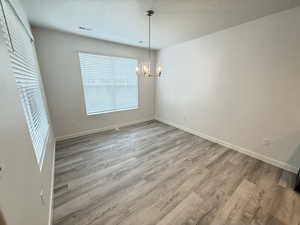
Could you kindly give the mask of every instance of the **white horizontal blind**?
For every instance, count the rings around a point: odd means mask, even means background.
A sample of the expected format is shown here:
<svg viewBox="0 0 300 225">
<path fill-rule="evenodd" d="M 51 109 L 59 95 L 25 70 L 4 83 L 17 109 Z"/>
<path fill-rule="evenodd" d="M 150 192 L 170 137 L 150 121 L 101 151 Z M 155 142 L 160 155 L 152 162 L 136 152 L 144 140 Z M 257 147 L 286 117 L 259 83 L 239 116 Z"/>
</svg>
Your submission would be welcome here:
<svg viewBox="0 0 300 225">
<path fill-rule="evenodd" d="M 40 72 L 33 43 L 25 28 L 17 17 L 11 5 L 5 0 L 1 0 L 2 4 L 1 17 L 1 27 L 5 37 L 10 56 L 11 63 L 20 97 L 25 116 L 32 142 L 36 158 L 41 167 L 41 164 L 49 129 L 48 119 L 42 94 Z"/>
<path fill-rule="evenodd" d="M 83 53 L 79 53 L 80 65 L 81 69 L 83 86 L 85 99 L 86 109 L 87 114 L 92 114 L 138 108 L 138 81 L 136 73 L 137 60 L 128 58 L 115 57 Z"/>
</svg>

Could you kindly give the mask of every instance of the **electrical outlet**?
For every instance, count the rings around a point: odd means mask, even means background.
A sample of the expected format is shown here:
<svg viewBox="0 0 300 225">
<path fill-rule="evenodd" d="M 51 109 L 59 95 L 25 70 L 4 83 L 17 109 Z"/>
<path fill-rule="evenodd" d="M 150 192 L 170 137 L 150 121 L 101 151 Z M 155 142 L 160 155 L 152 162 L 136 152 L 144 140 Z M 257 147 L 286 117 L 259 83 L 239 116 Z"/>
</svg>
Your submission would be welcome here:
<svg viewBox="0 0 300 225">
<path fill-rule="evenodd" d="M 266 146 L 270 146 L 271 144 L 271 140 L 267 138 L 264 138 L 263 141 L 263 145 Z"/>
<path fill-rule="evenodd" d="M 4 170 L 4 165 L 2 164 L 0 164 L 0 180 L 3 176 Z"/>
<path fill-rule="evenodd" d="M 46 201 L 45 202 L 44 190 L 41 190 L 40 194 L 40 198 L 42 205 L 45 205 Z"/>
<path fill-rule="evenodd" d="M 184 112 L 183 117 L 184 123 L 187 123 L 187 117 L 185 113 Z"/>
</svg>

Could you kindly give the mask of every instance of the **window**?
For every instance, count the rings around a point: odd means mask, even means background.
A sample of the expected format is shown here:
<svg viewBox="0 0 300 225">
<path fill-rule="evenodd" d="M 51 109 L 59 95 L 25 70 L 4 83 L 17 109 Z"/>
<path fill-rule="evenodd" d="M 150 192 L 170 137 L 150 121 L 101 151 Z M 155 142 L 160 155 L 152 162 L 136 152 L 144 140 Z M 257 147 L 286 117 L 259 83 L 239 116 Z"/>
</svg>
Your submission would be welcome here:
<svg viewBox="0 0 300 225">
<path fill-rule="evenodd" d="M 136 73 L 137 60 L 128 58 L 115 57 L 91 54 L 83 53 L 79 53 L 81 72 L 84 92 L 86 111 L 88 115 L 97 114 L 122 110 L 135 109 L 138 107 L 138 81 Z"/>
<path fill-rule="evenodd" d="M 15 76 L 16 84 L 19 94 L 30 136 L 32 141 L 34 152 L 40 168 L 41 168 L 45 147 L 47 140 L 49 127 L 48 123 L 48 119 L 42 94 L 40 73 L 32 37 L 30 32 L 24 25 L 17 15 L 17 13 L 8 0 L 1 0 L 0 21 L 2 33 L 4 36 L 8 49 L 13 72 Z"/>
</svg>

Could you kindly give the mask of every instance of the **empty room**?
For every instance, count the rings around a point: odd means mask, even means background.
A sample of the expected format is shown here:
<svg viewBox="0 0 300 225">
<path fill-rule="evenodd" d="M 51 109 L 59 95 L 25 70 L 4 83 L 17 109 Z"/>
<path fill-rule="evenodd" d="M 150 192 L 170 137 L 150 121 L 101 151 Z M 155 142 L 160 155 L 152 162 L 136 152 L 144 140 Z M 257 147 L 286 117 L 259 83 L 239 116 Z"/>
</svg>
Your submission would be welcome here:
<svg viewBox="0 0 300 225">
<path fill-rule="evenodd" d="M 0 0 L 0 212 L 0 225 L 300 225 L 300 0 L 63 0 Z"/>
</svg>

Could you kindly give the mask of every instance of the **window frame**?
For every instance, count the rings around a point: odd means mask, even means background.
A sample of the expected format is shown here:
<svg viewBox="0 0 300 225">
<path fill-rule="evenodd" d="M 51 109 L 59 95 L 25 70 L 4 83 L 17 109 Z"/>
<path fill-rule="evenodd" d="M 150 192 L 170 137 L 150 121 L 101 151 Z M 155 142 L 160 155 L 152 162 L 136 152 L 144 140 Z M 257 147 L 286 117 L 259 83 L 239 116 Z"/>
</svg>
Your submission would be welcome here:
<svg viewBox="0 0 300 225">
<path fill-rule="evenodd" d="M 95 52 L 91 52 L 79 50 L 77 51 L 76 51 L 78 62 L 80 73 L 81 86 L 83 99 L 84 107 L 84 111 L 86 116 L 88 117 L 92 117 L 101 115 L 105 114 L 118 113 L 128 111 L 139 110 L 140 108 L 140 77 L 136 74 L 135 74 L 137 77 L 137 101 L 137 106 L 135 107 L 124 109 L 109 110 L 105 111 L 101 111 L 90 113 L 87 111 L 86 96 L 84 89 L 83 78 L 83 74 L 81 69 L 80 58 L 80 53 L 94 55 L 99 56 L 112 57 L 128 59 L 132 59 L 137 61 L 137 66 L 139 63 L 139 59 L 133 57 L 116 55 L 112 55 L 103 53 Z"/>
<path fill-rule="evenodd" d="M 50 130 L 50 125 L 48 109 L 44 89 L 41 73 L 35 46 L 34 39 L 28 27 L 24 23 L 10 0 L 2 0 L 1 5 L 0 17 L 2 17 L 2 22 L 0 25 L 0 34 L 6 43 L 10 67 L 11 71 L 14 76 L 19 101 L 21 106 L 29 137 L 30 137 L 34 157 L 41 172 L 43 168 L 47 147 L 49 142 Z M 34 80 L 36 80 L 38 84 L 33 88 L 26 85 L 19 81 L 28 77 L 24 78 L 20 78 L 25 74 L 16 75 L 16 67 L 15 58 L 20 57 L 19 53 L 13 42 L 23 41 L 30 46 L 32 54 L 30 59 L 32 59 L 31 64 L 30 73 L 34 74 Z M 40 107 L 35 108 L 40 110 L 34 110 L 33 105 L 29 104 L 30 100 L 28 97 L 28 89 L 33 90 L 35 87 L 39 91 L 30 97 L 37 96 L 40 98 Z M 37 111 L 40 116 L 39 118 L 45 119 L 45 129 L 43 130 L 45 135 L 41 135 L 41 132 L 33 133 L 37 131 L 33 115 L 37 115 Z M 17 24 L 24 33 L 21 39 L 12 39 L 12 36 L 16 34 L 10 32 L 13 30 L 18 28 L 10 25 L 10 18 Z M 22 61 L 18 66 L 17 70 L 21 70 L 28 66 L 26 63 L 21 66 L 19 65 L 25 62 Z M 7 6 L 11 12 L 12 17 L 9 16 L 9 11 L 4 10 Z M 42 145 L 37 149 L 37 141 Z M 26 57 L 25 61 L 29 59 Z"/>
</svg>

